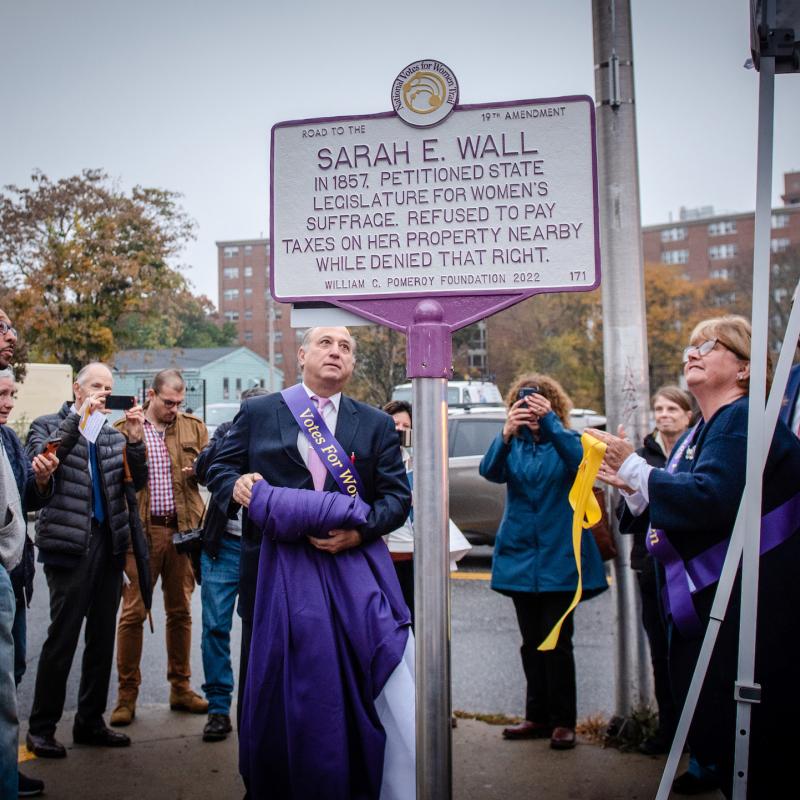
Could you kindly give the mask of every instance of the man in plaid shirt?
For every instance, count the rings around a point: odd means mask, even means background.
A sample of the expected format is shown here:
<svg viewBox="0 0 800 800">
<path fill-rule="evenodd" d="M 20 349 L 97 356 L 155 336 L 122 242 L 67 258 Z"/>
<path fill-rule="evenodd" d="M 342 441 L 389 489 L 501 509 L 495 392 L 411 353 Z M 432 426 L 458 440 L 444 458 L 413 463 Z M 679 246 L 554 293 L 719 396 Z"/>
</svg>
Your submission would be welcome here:
<svg viewBox="0 0 800 800">
<path fill-rule="evenodd" d="M 144 431 L 149 475 L 147 486 L 138 495 L 140 515 L 146 527 L 150 544 L 151 573 L 154 584 L 160 576 L 166 614 L 166 638 L 171 709 L 206 714 L 208 702 L 192 690 L 190 681 L 191 597 L 195 583 L 189 556 L 177 552 L 172 541 L 174 533 L 199 527 L 204 507 L 194 473 L 194 461 L 208 441 L 207 430 L 202 420 L 181 411 L 186 389 L 183 377 L 177 370 L 167 369 L 155 375 L 145 407 Z M 118 700 L 109 722 L 116 726 L 128 725 L 133 720 L 141 677 L 140 666 L 144 623 L 146 613 L 139 588 L 133 553 L 128 553 L 126 571 L 131 583 L 123 590 L 123 607 L 119 622 L 117 638 Z M 124 434 L 127 428 L 123 420 L 117 425 Z"/>
</svg>

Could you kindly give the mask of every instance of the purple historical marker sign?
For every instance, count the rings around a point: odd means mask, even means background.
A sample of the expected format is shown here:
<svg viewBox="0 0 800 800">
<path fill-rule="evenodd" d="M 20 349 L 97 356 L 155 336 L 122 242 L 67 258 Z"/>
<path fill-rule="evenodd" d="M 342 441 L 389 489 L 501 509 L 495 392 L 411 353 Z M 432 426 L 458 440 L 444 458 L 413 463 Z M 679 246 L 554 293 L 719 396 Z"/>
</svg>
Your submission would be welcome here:
<svg viewBox="0 0 800 800">
<path fill-rule="evenodd" d="M 420 299 L 436 300 L 441 311 L 439 324 L 451 332 L 537 293 L 553 291 L 587 291 L 598 286 L 600 278 L 599 224 L 594 103 L 588 95 L 457 106 L 458 88 L 453 74 L 437 61 L 409 64 L 392 87 L 393 112 L 281 122 L 272 128 L 270 233 L 272 245 L 271 289 L 276 300 L 290 302 L 324 301 L 405 332 L 412 324 Z"/>
</svg>

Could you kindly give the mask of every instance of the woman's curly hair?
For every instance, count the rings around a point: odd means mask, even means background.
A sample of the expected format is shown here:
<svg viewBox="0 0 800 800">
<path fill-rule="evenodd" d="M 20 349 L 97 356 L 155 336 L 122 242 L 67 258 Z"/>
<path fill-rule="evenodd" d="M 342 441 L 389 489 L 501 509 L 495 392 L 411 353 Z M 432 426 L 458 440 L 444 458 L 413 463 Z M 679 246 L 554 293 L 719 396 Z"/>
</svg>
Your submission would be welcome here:
<svg viewBox="0 0 800 800">
<path fill-rule="evenodd" d="M 509 409 L 518 398 L 519 390 L 526 387 L 538 386 L 542 394 L 550 401 L 553 411 L 559 418 L 565 429 L 570 427 L 569 411 L 574 407 L 571 399 L 558 381 L 548 375 L 533 373 L 525 373 L 516 378 L 506 397 L 506 404 Z"/>
</svg>

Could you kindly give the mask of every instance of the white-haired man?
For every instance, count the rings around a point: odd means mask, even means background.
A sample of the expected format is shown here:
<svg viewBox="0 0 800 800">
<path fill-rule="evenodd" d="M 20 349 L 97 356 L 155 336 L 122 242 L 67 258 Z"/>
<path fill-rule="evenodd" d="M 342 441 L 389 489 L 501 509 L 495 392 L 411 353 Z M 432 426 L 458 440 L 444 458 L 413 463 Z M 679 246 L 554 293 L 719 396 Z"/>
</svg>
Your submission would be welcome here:
<svg viewBox="0 0 800 800">
<path fill-rule="evenodd" d="M 50 592 L 50 625 L 39 661 L 26 747 L 41 758 L 65 758 L 66 748 L 55 739 L 56 726 L 63 711 L 67 681 L 84 618 L 86 627 L 77 712 L 73 727 L 73 740 L 79 744 L 115 747 L 130 745 L 130 738 L 107 728 L 104 721 L 114 646 L 114 637 L 126 555 L 131 539 L 130 513 L 124 490 L 124 461 L 126 454 L 135 487 L 140 488 L 147 483 L 146 455 L 142 429 L 143 411 L 139 405 L 126 412 L 129 439 L 104 422 L 94 442 L 87 438 L 82 423 L 94 412 L 106 413 L 105 400 L 112 392 L 114 380 L 109 368 L 101 363 L 90 363 L 80 370 L 73 385 L 75 403 L 66 402 L 57 413 L 37 418 L 32 424 L 27 443 L 28 454 L 33 458 L 54 443 L 60 464 L 56 472 L 53 498 L 36 523 L 36 542 Z"/>
</svg>

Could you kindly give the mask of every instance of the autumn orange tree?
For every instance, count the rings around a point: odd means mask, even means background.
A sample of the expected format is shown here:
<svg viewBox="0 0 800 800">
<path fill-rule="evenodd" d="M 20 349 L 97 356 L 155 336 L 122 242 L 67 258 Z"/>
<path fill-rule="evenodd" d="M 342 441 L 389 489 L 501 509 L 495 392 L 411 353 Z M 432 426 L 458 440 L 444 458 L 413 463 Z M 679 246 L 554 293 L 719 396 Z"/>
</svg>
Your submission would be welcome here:
<svg viewBox="0 0 800 800">
<path fill-rule="evenodd" d="M 28 345 L 31 360 L 56 361 L 78 367 L 91 360 L 106 360 L 119 348 L 147 346 L 174 346 L 186 329 L 186 316 L 205 321 L 211 302 L 192 295 L 184 275 L 172 265 L 194 232 L 194 224 L 179 206 L 176 192 L 137 186 L 126 194 L 100 170 L 84 170 L 82 174 L 54 181 L 39 171 L 32 174 L 30 186 L 7 185 L 0 194 L 0 297 Z"/>
<path fill-rule="evenodd" d="M 599 290 L 586 293 L 569 292 L 538 295 L 492 316 L 488 321 L 489 365 L 499 387 L 504 392 L 519 373 L 534 371 L 549 374 L 561 382 L 576 406 L 602 408 L 603 396 L 602 310 Z"/>
</svg>

